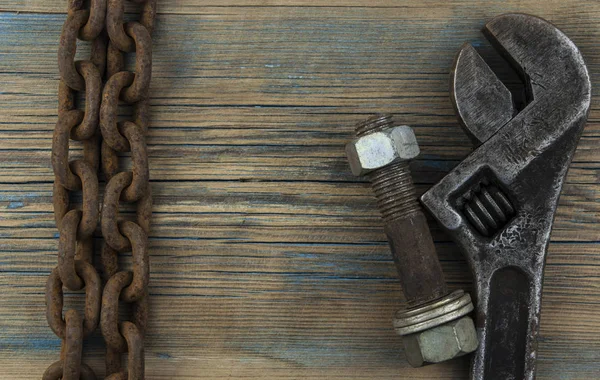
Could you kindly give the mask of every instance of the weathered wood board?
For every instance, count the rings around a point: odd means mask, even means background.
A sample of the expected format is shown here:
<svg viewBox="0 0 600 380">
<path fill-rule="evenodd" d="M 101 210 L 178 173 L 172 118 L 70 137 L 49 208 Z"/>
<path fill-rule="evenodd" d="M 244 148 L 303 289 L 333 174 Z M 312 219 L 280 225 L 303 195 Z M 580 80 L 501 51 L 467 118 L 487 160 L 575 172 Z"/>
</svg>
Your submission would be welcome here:
<svg viewBox="0 0 600 380">
<path fill-rule="evenodd" d="M 468 359 L 420 369 L 409 368 L 391 325 L 391 314 L 404 303 L 369 185 L 351 176 L 342 149 L 351 134 L 354 123 L 375 112 L 393 112 L 401 122 L 414 126 L 424 154 L 412 165 L 419 190 L 424 191 L 473 149 L 457 125 L 448 95 L 448 73 L 455 53 L 464 41 L 484 41 L 478 30 L 491 16 L 510 11 L 530 12 L 552 21 L 572 38 L 586 59 L 595 90 L 600 83 L 600 4 L 597 0 L 504 1 L 279 0 L 161 1 L 155 38 L 152 90 L 152 123 L 148 139 L 155 209 L 151 240 L 151 315 L 146 347 L 147 379 L 467 379 Z M 51 138 L 56 116 L 58 75 L 56 53 L 66 5 L 64 1 L 0 0 L 0 307 L 0 379 L 36 379 L 58 356 L 60 342 L 46 325 L 43 294 L 46 277 L 55 264 L 58 240 L 51 207 L 52 171 L 50 167 Z M 564 187 L 549 250 L 539 345 L 539 379 L 600 379 L 600 223 L 600 101 L 595 96 L 589 120 Z M 471 278 L 459 251 L 432 222 L 436 242 L 451 288 L 470 287 Z M 98 332 L 85 349 L 85 360 L 103 377 L 103 341 Z M 66 303 L 79 304 L 81 298 L 73 295 Z"/>
</svg>

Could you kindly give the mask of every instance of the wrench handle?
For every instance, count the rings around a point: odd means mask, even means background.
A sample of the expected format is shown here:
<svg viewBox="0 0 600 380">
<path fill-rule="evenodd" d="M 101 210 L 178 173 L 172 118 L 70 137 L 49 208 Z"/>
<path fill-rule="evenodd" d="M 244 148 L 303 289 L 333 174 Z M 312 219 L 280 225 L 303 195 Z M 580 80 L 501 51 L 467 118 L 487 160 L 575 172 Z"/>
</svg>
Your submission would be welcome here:
<svg viewBox="0 0 600 380">
<path fill-rule="evenodd" d="M 533 380 L 535 372 L 536 344 L 539 327 L 539 318 L 541 295 L 541 284 L 535 284 L 531 277 L 517 267 L 504 267 L 494 272 L 490 279 L 490 286 L 480 289 L 486 293 L 478 294 L 478 312 L 482 326 L 478 326 L 480 345 L 475 355 L 473 364 L 472 379 L 477 380 L 505 380 L 509 379 L 520 380 Z"/>
</svg>

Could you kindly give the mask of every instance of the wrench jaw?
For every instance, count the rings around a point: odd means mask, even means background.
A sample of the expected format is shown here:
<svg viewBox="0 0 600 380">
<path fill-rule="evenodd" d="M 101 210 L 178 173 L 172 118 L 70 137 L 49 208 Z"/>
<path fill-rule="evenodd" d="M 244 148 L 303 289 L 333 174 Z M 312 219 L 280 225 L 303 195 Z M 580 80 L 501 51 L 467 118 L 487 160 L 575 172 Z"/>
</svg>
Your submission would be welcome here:
<svg viewBox="0 0 600 380">
<path fill-rule="evenodd" d="M 511 93 L 484 61 L 471 44 L 465 43 L 461 48 L 455 59 L 451 73 L 450 96 L 460 124 L 463 129 L 476 146 L 480 145 L 487 140 L 505 124 L 511 120 L 516 112 Z M 494 104 L 496 107 L 480 107 L 485 104 Z"/>
<path fill-rule="evenodd" d="M 532 100 L 521 112 L 506 122 L 485 124 L 485 119 L 468 115 L 507 115 L 510 111 L 506 94 L 499 94 L 503 110 L 492 110 L 498 104 L 493 96 L 467 96 L 465 80 L 479 81 L 476 90 L 485 82 L 504 91 L 481 65 L 480 58 L 472 48 L 462 47 L 453 72 L 453 98 L 459 119 L 479 147 L 438 183 L 421 197 L 422 202 L 465 253 L 475 280 L 477 327 L 480 344 L 474 356 L 472 378 L 481 380 L 534 379 L 535 363 L 544 266 L 551 229 L 561 188 L 589 112 L 591 87 L 586 67 L 577 48 L 562 32 L 542 19 L 522 14 L 509 14 L 497 17 L 486 25 L 485 34 L 530 81 Z M 473 70 L 467 76 L 464 70 Z"/>
<path fill-rule="evenodd" d="M 562 99 L 572 105 L 577 104 L 578 108 L 584 106 L 586 96 L 589 104 L 590 88 L 589 76 L 584 60 L 575 44 L 559 29 L 544 19 L 531 15 L 519 13 L 511 13 L 498 16 L 488 22 L 482 31 L 484 35 L 490 42 L 520 74 L 528 89 L 529 97 L 532 102 L 549 96 L 558 99 Z"/>
</svg>

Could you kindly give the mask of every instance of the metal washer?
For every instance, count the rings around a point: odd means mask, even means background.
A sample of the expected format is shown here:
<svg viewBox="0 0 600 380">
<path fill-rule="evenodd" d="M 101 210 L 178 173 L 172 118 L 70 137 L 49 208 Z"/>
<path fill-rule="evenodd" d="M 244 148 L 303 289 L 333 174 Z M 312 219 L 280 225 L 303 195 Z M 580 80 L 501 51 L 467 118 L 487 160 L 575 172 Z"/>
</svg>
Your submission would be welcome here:
<svg viewBox="0 0 600 380">
<path fill-rule="evenodd" d="M 393 320 L 393 324 L 396 332 L 402 336 L 416 333 L 451 321 L 459 318 L 473 311 L 474 307 L 470 295 L 462 290 L 458 290 L 432 303 L 417 308 L 406 310 L 397 311 Z"/>
</svg>

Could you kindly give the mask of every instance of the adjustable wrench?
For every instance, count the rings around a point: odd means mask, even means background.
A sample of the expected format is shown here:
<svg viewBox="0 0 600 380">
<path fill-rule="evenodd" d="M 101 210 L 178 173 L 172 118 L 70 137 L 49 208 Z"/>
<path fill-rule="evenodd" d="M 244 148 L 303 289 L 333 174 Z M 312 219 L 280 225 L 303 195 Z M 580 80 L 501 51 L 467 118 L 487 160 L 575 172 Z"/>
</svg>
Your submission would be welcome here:
<svg viewBox="0 0 600 380">
<path fill-rule="evenodd" d="M 475 279 L 477 332 L 480 344 L 474 356 L 471 378 L 484 380 L 533 379 L 535 375 L 536 339 L 538 335 L 544 265 L 554 216 L 561 189 L 589 111 L 591 91 L 590 79 L 582 56 L 572 41 L 553 25 L 540 18 L 523 14 L 507 14 L 493 18 L 482 31 L 493 45 L 521 75 L 526 85 L 528 103 L 519 113 L 515 111 L 510 91 L 501 83 L 471 45 L 465 44 L 458 53 L 453 69 L 451 90 L 453 102 L 461 125 L 478 147 L 445 177 L 422 196 L 421 201 L 462 249 L 466 256 Z"/>
</svg>

